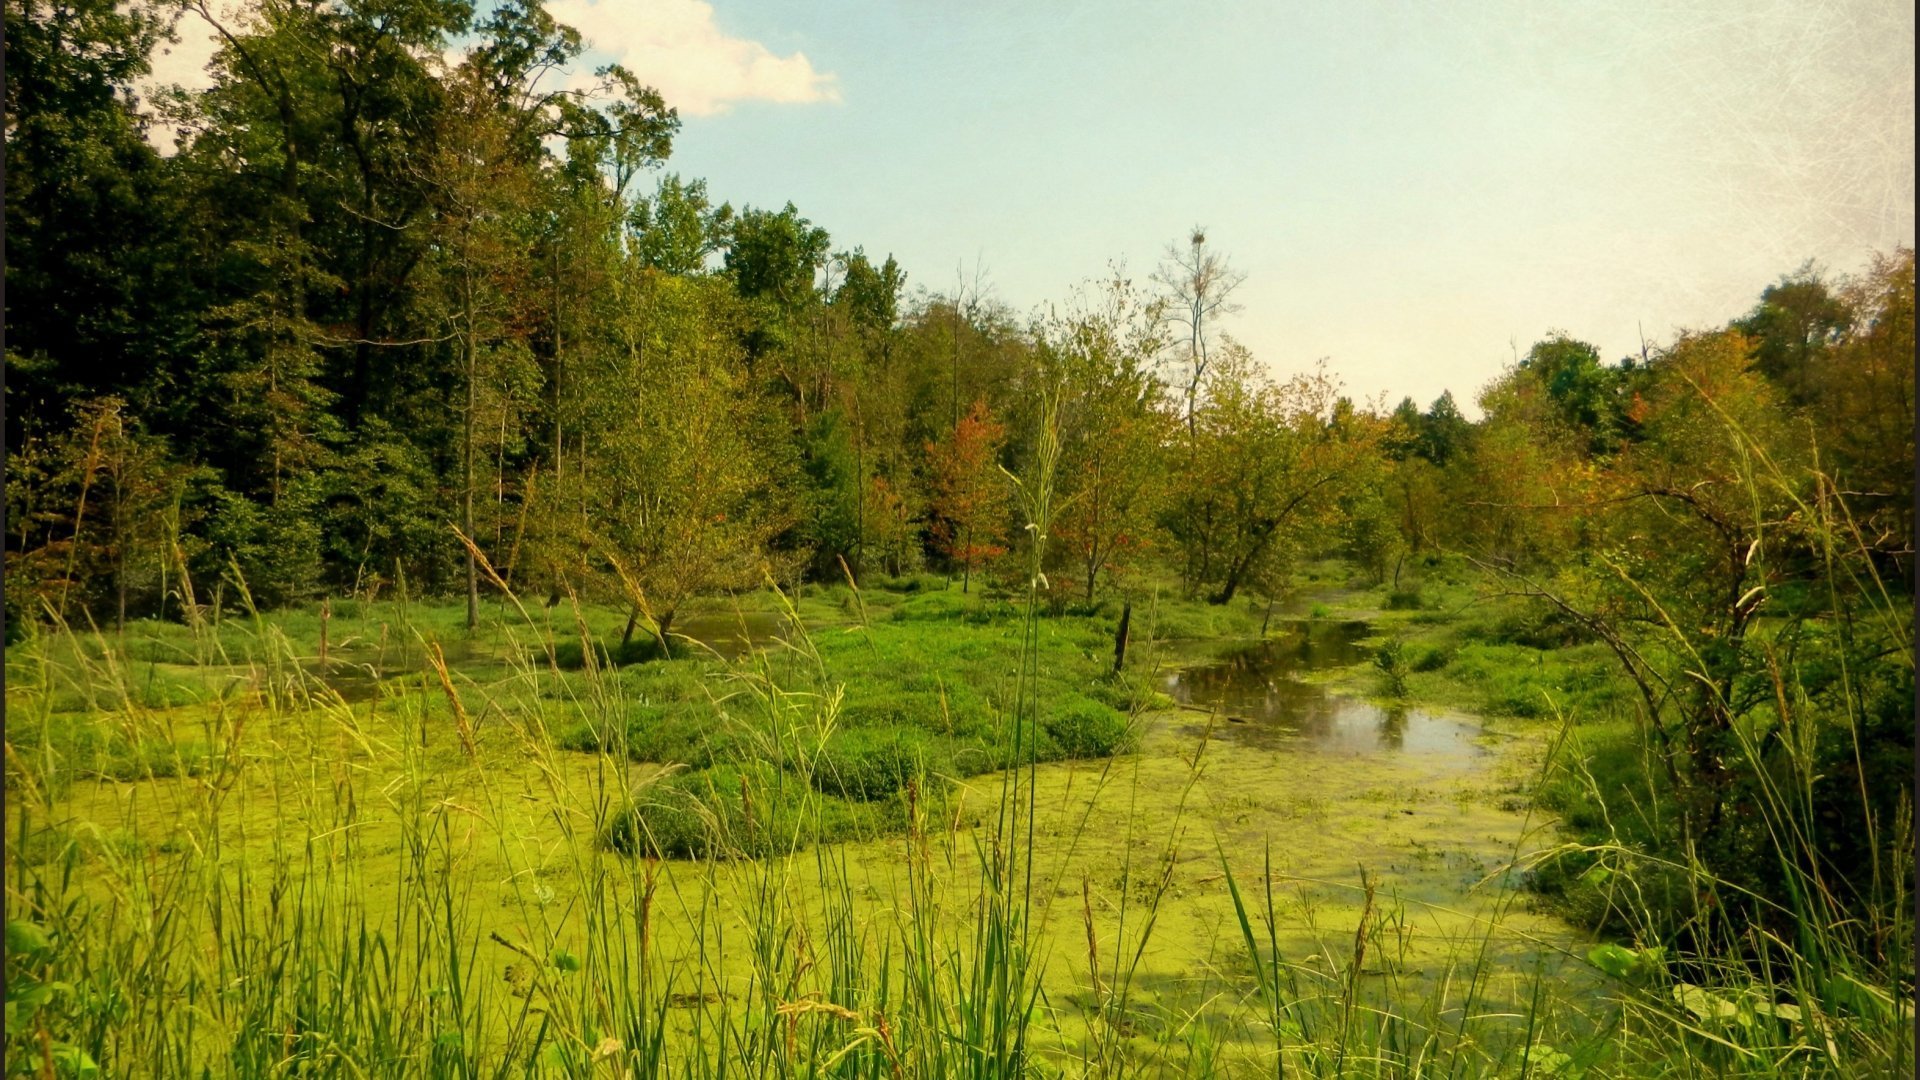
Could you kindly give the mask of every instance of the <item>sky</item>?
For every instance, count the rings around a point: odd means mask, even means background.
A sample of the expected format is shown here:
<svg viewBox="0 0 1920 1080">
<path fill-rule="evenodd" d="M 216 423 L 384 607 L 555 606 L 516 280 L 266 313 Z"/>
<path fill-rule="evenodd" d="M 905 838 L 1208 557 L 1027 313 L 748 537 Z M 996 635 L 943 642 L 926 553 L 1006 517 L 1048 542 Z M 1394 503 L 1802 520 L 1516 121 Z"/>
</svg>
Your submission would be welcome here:
<svg viewBox="0 0 1920 1080">
<path fill-rule="evenodd" d="M 1477 391 L 1552 330 L 1590 341 L 1610 360 L 1748 311 L 1766 286 L 1810 258 L 1834 273 L 1858 271 L 1875 252 L 1914 243 L 1914 12 L 1907 2 L 1503 3 L 1292 3 L 946 0 L 548 0 L 555 17 L 580 29 L 591 47 L 578 73 L 615 58 L 659 88 L 684 121 L 665 171 L 706 178 L 715 198 L 776 209 L 788 201 L 832 235 L 836 247 L 898 258 L 913 286 L 950 291 L 963 275 L 1021 314 L 1036 310 L 1119 261 L 1139 284 L 1196 224 L 1246 277 L 1235 297 L 1243 309 L 1218 324 L 1282 377 L 1325 361 L 1356 399 L 1413 397 L 1424 405 L 1449 388 L 1471 416 Z M 156 62 L 156 80 L 196 85 L 211 48 L 199 26 L 181 23 L 182 43 Z"/>
</svg>

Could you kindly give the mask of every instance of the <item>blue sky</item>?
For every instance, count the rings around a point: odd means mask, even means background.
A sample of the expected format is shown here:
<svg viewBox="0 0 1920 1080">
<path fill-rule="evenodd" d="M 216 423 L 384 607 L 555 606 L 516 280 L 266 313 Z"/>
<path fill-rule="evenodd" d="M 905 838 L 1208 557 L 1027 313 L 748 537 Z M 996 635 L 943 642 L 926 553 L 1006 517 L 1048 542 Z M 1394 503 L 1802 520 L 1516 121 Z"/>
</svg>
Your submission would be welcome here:
<svg viewBox="0 0 1920 1080">
<path fill-rule="evenodd" d="M 776 0 L 551 0 L 553 11 L 585 32 L 597 61 L 619 57 L 684 111 L 670 171 L 707 178 L 716 198 L 775 207 L 790 200 L 843 246 L 897 256 L 915 285 L 944 290 L 980 262 L 994 297 L 1027 312 L 1119 259 L 1143 282 L 1169 242 L 1198 222 L 1246 275 L 1240 312 L 1221 325 L 1281 375 L 1326 359 L 1357 397 L 1411 394 L 1423 404 L 1450 387 L 1465 405 L 1514 355 L 1553 328 L 1593 341 L 1612 359 L 1682 327 L 1715 324 L 1747 309 L 1765 285 L 1810 257 L 1842 272 L 1914 236 L 1914 17 L 1908 3 L 1539 4 L 1006 2 L 802 2 Z"/>
</svg>

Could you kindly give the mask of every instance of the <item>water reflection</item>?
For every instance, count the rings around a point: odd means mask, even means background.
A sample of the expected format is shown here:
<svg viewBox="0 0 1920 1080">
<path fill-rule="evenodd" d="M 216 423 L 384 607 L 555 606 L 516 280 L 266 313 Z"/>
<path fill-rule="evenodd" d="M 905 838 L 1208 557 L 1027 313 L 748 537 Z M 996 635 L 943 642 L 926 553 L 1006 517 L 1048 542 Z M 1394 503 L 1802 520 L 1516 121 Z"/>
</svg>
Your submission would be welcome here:
<svg viewBox="0 0 1920 1080">
<path fill-rule="evenodd" d="M 1211 662 L 1168 675 L 1165 690 L 1179 703 L 1195 707 L 1183 713 L 1181 723 L 1195 734 L 1209 723 L 1208 714 L 1214 714 L 1215 737 L 1267 748 L 1287 747 L 1353 756 L 1398 753 L 1467 760 L 1484 752 L 1473 740 L 1479 729 L 1459 720 L 1401 706 L 1382 707 L 1361 699 L 1336 695 L 1298 677 L 1304 673 L 1363 662 L 1368 652 L 1357 643 L 1369 632 L 1366 624 L 1302 621 L 1285 627 L 1279 635 Z"/>
<path fill-rule="evenodd" d="M 682 617 L 672 626 L 672 637 L 685 640 L 676 642 L 677 655 L 685 644 L 694 643 L 697 653 L 710 650 L 725 659 L 734 659 L 757 647 L 771 643 L 783 637 L 787 620 L 783 613 L 763 611 L 735 611 L 720 613 L 704 613 Z"/>
</svg>

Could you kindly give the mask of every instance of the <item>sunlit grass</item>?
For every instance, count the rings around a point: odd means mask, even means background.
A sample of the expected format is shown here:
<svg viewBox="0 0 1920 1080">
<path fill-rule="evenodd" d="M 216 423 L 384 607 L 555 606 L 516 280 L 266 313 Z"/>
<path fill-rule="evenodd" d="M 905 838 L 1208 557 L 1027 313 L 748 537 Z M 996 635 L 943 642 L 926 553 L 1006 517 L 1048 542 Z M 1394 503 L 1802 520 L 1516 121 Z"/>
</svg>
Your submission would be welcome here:
<svg viewBox="0 0 1920 1080">
<path fill-rule="evenodd" d="M 1289 836 L 1223 840 L 1227 791 L 1202 783 L 1233 749 L 1205 741 L 1149 773 L 1138 758 L 1037 766 L 1052 729 L 1079 701 L 1136 711 L 1155 702 L 1134 683 L 1076 682 L 1053 664 L 1103 654 L 1093 625 L 968 605 L 934 616 L 935 593 L 869 589 L 857 604 L 803 598 L 785 641 L 732 662 L 708 658 L 562 669 L 555 646 L 618 634 L 620 612 L 512 607 L 466 638 L 454 609 L 365 607 L 329 618 L 329 661 L 375 652 L 365 686 L 318 668 L 319 618 L 248 617 L 154 634 L 195 660 L 163 668 L 195 694 L 178 702 L 138 693 L 156 645 L 63 629 L 9 654 L 10 922 L 10 1063 L 28 1071 L 138 1075 L 383 1074 L 998 1076 L 1018 1071 L 1083 1076 L 1664 1074 L 1678 1052 L 1730 1075 L 1796 1074 L 1901 1061 L 1903 1004 L 1874 970 L 1800 986 L 1799 943 L 1762 942 L 1784 960 L 1785 982 L 1755 982 L 1731 926 L 1725 966 L 1675 969 L 1626 941 L 1624 957 L 1516 932 L 1528 894 L 1493 884 L 1456 909 L 1379 880 L 1300 878 L 1284 869 Z M 887 709 L 945 697 L 944 724 L 980 723 L 983 744 L 1019 748 L 971 772 L 916 743 L 850 790 L 849 740 L 875 754 L 883 732 L 945 733 Z M 669 712 L 710 740 L 704 766 L 631 742 Z M 1603 848 L 1587 858 L 1643 890 L 1661 886 L 1647 862 Z M 1163 944 L 1173 920 L 1211 919 L 1213 945 L 1194 955 Z M 1541 866 L 1539 834 L 1519 827 L 1506 861 Z M 58 694 L 91 692 L 84 712 L 54 711 Z M 1592 761 L 1576 735 L 1551 760 Z M 1325 806 L 1299 827 L 1325 830 Z M 444 684 L 427 659 L 450 658 Z"/>
</svg>

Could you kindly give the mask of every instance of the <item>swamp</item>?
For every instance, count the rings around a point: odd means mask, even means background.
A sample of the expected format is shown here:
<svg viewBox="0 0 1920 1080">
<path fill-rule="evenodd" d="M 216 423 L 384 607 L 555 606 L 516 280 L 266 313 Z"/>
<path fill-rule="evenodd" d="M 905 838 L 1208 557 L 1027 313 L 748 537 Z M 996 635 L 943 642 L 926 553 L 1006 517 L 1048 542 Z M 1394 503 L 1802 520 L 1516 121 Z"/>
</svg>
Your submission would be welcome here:
<svg viewBox="0 0 1920 1080">
<path fill-rule="evenodd" d="M 820 15 L 730 3 L 503 0 L 24 0 L 6 5 L 5 1075 L 11 1077 L 922 1079 L 1909 1077 L 1915 1071 L 1913 162 L 1905 139 L 1815 155 L 1811 135 L 1877 123 L 1864 104 L 1842 124 L 1754 114 L 1752 86 L 1853 86 L 1679 27 L 1695 61 L 1745 65 L 1737 110 L 1621 35 L 1682 16 L 1554 12 L 1322 17 L 921 13 L 929 25 L 1087 38 L 1128 85 L 1068 65 L 1044 80 L 962 33 L 948 47 L 868 11 L 894 68 L 865 66 Z M 1665 156 L 1690 179 L 1544 171 L 1540 161 L 1625 154 L 1548 110 L 1591 98 L 1624 133 L 1731 115 L 1828 198 L 1846 161 L 1891 184 L 1893 210 L 1849 231 L 1864 194 L 1792 231 L 1785 194 L 1713 237 L 1626 269 L 1564 240 L 1571 221 L 1626 221 L 1626 197 L 1723 190 L 1718 151 Z M 1286 169 L 1183 87 L 1168 97 L 1242 170 L 1209 195 L 1158 145 L 1127 165 L 1156 208 L 1113 192 L 1112 148 L 1140 146 L 1132 84 L 1165 88 L 1165 50 L 1212 33 L 1222 79 L 1277 117 Z M 1882 60 L 1912 105 L 1911 25 L 1819 11 L 1752 23 L 1755 36 L 1815 23 Z M 979 261 L 944 287 L 939 260 L 978 248 L 960 177 L 1021 261 L 997 296 Z M 1168 236 L 1149 274 L 1121 263 L 1047 298 L 1029 276 Z M 818 221 L 923 255 L 917 277 L 767 196 L 766 176 L 807 194 Z M 1374 178 L 1437 171 L 1461 220 L 1508 222 L 1491 240 Z M 1285 82 L 1364 38 L 1323 101 Z M 1493 118 L 1541 132 L 1472 169 Z M 670 158 L 762 201 L 725 202 Z M 1051 100 L 1046 139 L 1007 109 Z M 1436 83 L 1386 103 L 1374 75 Z M 1355 100 L 1399 118 L 1392 135 L 1347 111 Z M 1184 228 L 1190 200 L 1233 226 Z M 776 15 L 812 30 L 752 41 Z M 1708 232 L 1662 210 L 1661 237 Z"/>
</svg>

